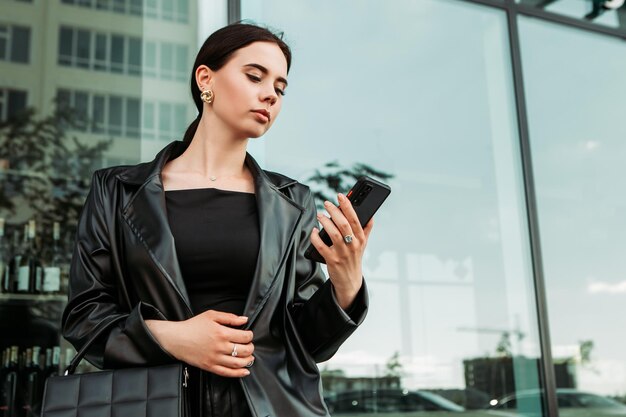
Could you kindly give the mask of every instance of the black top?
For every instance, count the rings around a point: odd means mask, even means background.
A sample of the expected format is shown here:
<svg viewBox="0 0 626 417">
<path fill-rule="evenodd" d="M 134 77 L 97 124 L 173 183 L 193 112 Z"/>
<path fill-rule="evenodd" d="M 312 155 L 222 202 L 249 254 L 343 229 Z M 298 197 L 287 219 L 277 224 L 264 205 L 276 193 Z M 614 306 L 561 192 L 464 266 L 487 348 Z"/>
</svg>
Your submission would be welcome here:
<svg viewBox="0 0 626 417">
<path fill-rule="evenodd" d="M 172 190 L 165 192 L 168 220 L 174 237 L 177 255 L 194 314 L 198 314 L 211 309 L 242 315 L 254 274 L 260 242 L 256 199 L 254 194 L 250 193 L 209 188 L 197 189 Z"/>
</svg>

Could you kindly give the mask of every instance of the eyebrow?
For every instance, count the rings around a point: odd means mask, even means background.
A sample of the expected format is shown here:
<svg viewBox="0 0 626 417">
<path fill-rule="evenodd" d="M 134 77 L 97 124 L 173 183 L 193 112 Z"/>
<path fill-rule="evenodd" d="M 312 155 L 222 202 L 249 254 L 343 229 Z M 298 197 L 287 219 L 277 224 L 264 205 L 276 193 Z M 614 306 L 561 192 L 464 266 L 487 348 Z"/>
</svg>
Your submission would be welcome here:
<svg viewBox="0 0 626 417">
<path fill-rule="evenodd" d="M 252 67 L 256 68 L 262 72 L 262 73 L 267 74 L 269 73 L 268 69 L 263 66 L 259 64 L 253 63 L 248 64 L 244 65 L 244 67 Z M 285 84 L 285 86 L 288 86 L 288 83 L 286 79 L 282 77 L 277 77 L 277 81 L 281 82 Z"/>
</svg>

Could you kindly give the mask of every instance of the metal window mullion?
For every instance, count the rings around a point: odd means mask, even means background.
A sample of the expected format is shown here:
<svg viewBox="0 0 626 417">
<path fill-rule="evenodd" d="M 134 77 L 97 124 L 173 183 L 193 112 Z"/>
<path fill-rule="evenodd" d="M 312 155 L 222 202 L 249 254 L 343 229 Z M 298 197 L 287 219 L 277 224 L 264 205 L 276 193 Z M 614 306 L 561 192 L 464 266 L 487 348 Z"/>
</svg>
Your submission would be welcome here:
<svg viewBox="0 0 626 417">
<path fill-rule="evenodd" d="M 174 138 L 175 130 L 175 110 L 176 104 L 172 103 L 171 105 L 170 103 L 170 125 L 169 136 L 170 140 Z"/>
<path fill-rule="evenodd" d="M 626 31 L 590 22 L 582 18 L 576 18 L 552 12 L 533 6 L 514 2 L 507 0 L 503 1 L 499 0 L 457 0 L 496 8 L 503 9 L 549 22 L 604 35 L 615 37 L 626 40 Z"/>
<path fill-rule="evenodd" d="M 121 122 L 120 120 L 121 126 L 121 136 L 124 137 L 128 138 L 127 127 L 126 118 L 127 120 L 127 105 L 128 97 L 124 96 L 122 96 L 122 107 Z"/>
<path fill-rule="evenodd" d="M 75 26 L 71 28 L 72 36 L 72 43 L 71 62 L 71 66 L 77 67 L 78 65 L 78 45 L 77 47 L 78 41 L 78 30 Z"/>
<path fill-rule="evenodd" d="M 109 114 L 110 98 L 110 94 L 103 94 L 104 100 L 103 122 L 103 124 L 104 134 L 109 135 L 110 135 L 110 121 Z"/>
<path fill-rule="evenodd" d="M 93 92 L 89 91 L 85 91 L 87 94 L 87 107 L 85 110 L 85 118 L 86 118 L 85 122 L 86 126 L 85 127 L 85 131 L 88 133 L 93 133 L 92 122 L 93 122 L 92 115 L 92 101 L 94 100 L 94 96 Z"/>
<path fill-rule="evenodd" d="M 582 18 L 577 18 L 564 15 L 547 11 L 543 9 L 522 4 L 516 4 L 515 7 L 517 13 L 547 21 L 554 23 L 601 34 L 626 39 L 626 31 L 603 25 L 597 24 Z"/>
<path fill-rule="evenodd" d="M 227 7 L 227 14 L 228 24 L 240 21 L 242 19 L 241 14 L 241 0 L 228 0 Z"/>
<path fill-rule="evenodd" d="M 156 134 L 157 128 L 156 129 L 157 117 L 157 106 L 156 101 L 150 100 L 149 102 L 151 103 L 152 107 L 151 116 L 152 114 L 152 123 L 150 127 L 150 131 L 153 139 L 158 141 L 158 138 Z"/>
<path fill-rule="evenodd" d="M 160 101 L 156 100 L 154 102 L 154 113 L 155 117 L 154 124 L 155 140 L 160 140 L 160 127 L 159 122 L 162 116 L 161 114 L 161 110 Z"/>
<path fill-rule="evenodd" d="M 112 32 L 107 32 L 106 35 L 105 59 L 105 72 L 107 72 L 111 73 L 112 63 L 111 51 L 112 43 Z"/>
<path fill-rule="evenodd" d="M 9 50 L 8 51 L 9 46 L 8 33 L 10 29 L 10 25 L 6 25 L 6 32 L 2 33 L 0 33 L 0 39 L 4 39 L 6 47 L 4 51 L 4 58 L 0 58 L 0 60 L 4 60 L 8 61 L 10 59 Z"/>
<path fill-rule="evenodd" d="M 155 40 L 155 77 L 162 80 L 161 56 L 162 44 L 162 40 Z"/>
<path fill-rule="evenodd" d="M 88 68 L 91 70 L 95 70 L 96 64 L 96 43 L 97 33 L 94 29 L 89 31 L 90 40 L 89 45 L 90 43 L 90 49 L 88 57 Z"/>
<path fill-rule="evenodd" d="M 517 12 L 513 6 L 515 0 L 506 0 L 509 7 L 506 11 L 507 15 L 511 56 L 516 104 L 520 145 L 520 150 L 530 245 L 535 293 L 535 299 L 541 356 L 540 361 L 540 375 L 546 395 L 545 410 L 549 417 L 558 417 L 559 413 L 556 392 L 556 380 L 552 355 L 549 326 L 549 322 L 543 265 L 536 193 L 532 163 L 532 158 L 525 93 Z"/>
<path fill-rule="evenodd" d="M 11 62 L 12 62 L 12 50 L 13 30 L 14 26 L 12 25 L 7 25 L 8 28 L 7 33 L 7 38 L 6 36 L 7 42 L 6 57 L 6 61 Z"/>
<path fill-rule="evenodd" d="M 129 49 L 130 43 L 129 36 L 125 35 L 123 36 L 124 52 L 122 66 L 123 68 L 122 73 L 126 75 L 130 75 L 129 66 L 129 56 L 130 54 Z"/>
<path fill-rule="evenodd" d="M 8 93 L 7 89 L 3 88 L 4 89 L 0 89 L 0 101 L 2 104 L 2 111 L 0 115 L 0 120 L 4 120 L 3 121 L 7 119 L 8 105 Z"/>
</svg>

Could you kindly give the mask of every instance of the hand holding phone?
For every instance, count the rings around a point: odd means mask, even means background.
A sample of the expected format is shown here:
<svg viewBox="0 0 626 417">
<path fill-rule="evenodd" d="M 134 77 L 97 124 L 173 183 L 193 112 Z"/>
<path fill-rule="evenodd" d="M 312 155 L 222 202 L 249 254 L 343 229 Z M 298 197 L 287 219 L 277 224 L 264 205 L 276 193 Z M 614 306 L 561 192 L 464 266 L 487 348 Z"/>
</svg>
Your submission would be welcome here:
<svg viewBox="0 0 626 417">
<path fill-rule="evenodd" d="M 366 225 L 388 196 L 391 191 L 389 186 L 370 177 L 364 176 L 359 178 L 355 184 L 346 196 L 351 203 L 356 213 L 362 228 Z M 311 244 L 305 252 L 304 256 L 309 259 L 322 263 L 326 263 L 324 259 L 319 253 L 315 247 Z M 323 242 L 330 247 L 333 244 L 331 238 L 323 228 L 319 235 Z"/>
</svg>

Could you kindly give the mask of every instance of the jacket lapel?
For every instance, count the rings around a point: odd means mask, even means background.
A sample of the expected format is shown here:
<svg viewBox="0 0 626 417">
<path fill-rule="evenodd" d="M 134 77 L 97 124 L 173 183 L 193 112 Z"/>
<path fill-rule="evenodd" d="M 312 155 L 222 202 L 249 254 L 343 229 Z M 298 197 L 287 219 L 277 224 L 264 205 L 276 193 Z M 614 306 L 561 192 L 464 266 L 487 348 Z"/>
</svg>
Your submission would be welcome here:
<svg viewBox="0 0 626 417">
<path fill-rule="evenodd" d="M 260 243 L 256 267 L 250 291 L 243 314 L 249 318 L 245 327 L 249 328 L 265 303 L 278 276 L 278 272 L 288 253 L 304 209 L 287 197 L 274 185 L 252 157 L 248 154 L 246 158 L 246 162 L 255 178 L 255 189 L 259 221 Z"/>
<path fill-rule="evenodd" d="M 191 303 L 185 287 L 176 252 L 174 238 L 172 234 L 167 216 L 165 199 L 162 185 L 159 176 L 153 176 L 137 193 L 131 202 L 122 213 L 126 222 L 139 239 L 146 247 L 154 264 L 166 277 L 178 292 L 185 303 L 191 311 Z"/>
<path fill-rule="evenodd" d="M 122 209 L 122 216 L 131 230 L 146 247 L 153 263 L 166 277 L 177 291 L 190 313 L 192 312 L 190 300 L 183 279 L 176 252 L 174 238 L 169 225 L 166 208 L 165 196 L 160 174 L 163 167 L 168 160 L 177 156 L 183 151 L 178 142 L 173 142 L 161 151 L 152 162 L 137 165 L 129 168 L 117 176 L 123 183 L 139 186 L 138 190 L 130 197 L 130 202 Z"/>
<path fill-rule="evenodd" d="M 187 145 L 178 141 L 169 145 L 160 152 L 152 162 L 137 165 L 129 168 L 117 176 L 122 182 L 139 186 L 138 190 L 132 195 L 128 204 L 122 209 L 122 216 L 132 231 L 145 245 L 155 266 L 162 271 L 191 310 L 189 297 L 185 285 L 176 253 L 175 244 L 167 216 L 164 190 L 160 173 L 166 162 L 182 154 Z M 281 188 L 289 185 L 296 181 L 275 184 L 258 165 L 252 156 L 247 153 L 246 162 L 254 177 L 260 237 L 260 244 L 254 276 L 243 314 L 249 317 L 246 327 L 249 327 L 269 296 L 277 277 L 279 269 L 287 256 L 304 209 L 281 192 Z"/>
</svg>

